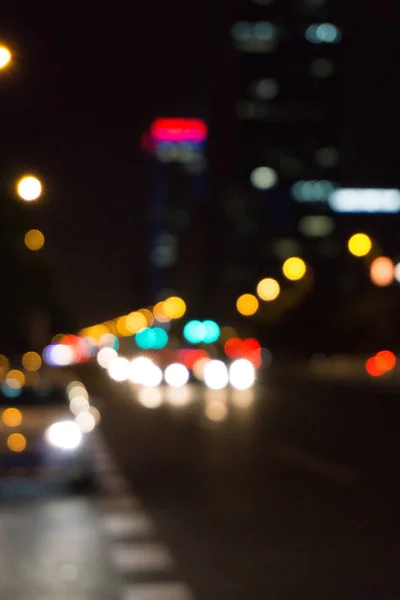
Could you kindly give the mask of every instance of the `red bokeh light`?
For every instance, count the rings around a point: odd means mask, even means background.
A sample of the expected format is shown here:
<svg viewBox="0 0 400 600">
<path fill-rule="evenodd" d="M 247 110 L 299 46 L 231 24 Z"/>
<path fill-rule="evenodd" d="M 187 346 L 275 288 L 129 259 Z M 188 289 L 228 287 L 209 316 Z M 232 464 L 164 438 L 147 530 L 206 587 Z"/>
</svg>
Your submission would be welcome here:
<svg viewBox="0 0 400 600">
<path fill-rule="evenodd" d="M 241 355 L 242 341 L 238 338 L 233 337 L 235 338 L 231 338 L 225 343 L 224 347 L 224 351 L 227 356 L 232 359 L 236 359 L 241 357 Z"/>
<path fill-rule="evenodd" d="M 262 363 L 261 352 L 261 345 L 256 339 L 252 338 L 241 340 L 238 338 L 231 338 L 224 344 L 224 350 L 226 355 L 233 360 L 240 358 L 244 358 L 250 361 L 256 369 L 260 368 Z"/>
<path fill-rule="evenodd" d="M 250 338 L 245 340 L 242 342 L 242 352 L 246 354 L 249 353 L 259 351 L 261 350 L 261 346 L 259 342 L 255 339 L 254 338 Z"/>
<path fill-rule="evenodd" d="M 376 356 L 374 356 L 369 358 L 366 362 L 366 363 L 365 367 L 368 374 L 373 377 L 378 377 L 383 375 L 385 373 L 379 367 L 377 363 Z"/>
<path fill-rule="evenodd" d="M 177 360 L 185 365 L 189 369 L 193 369 L 194 364 L 201 359 L 209 357 L 208 353 L 204 350 L 198 349 L 182 349 L 177 352 Z"/>
<path fill-rule="evenodd" d="M 395 367 L 396 363 L 396 357 L 393 352 L 387 350 L 383 350 L 385 351 L 378 352 L 375 357 L 375 362 L 378 369 L 383 372 L 387 372 L 391 370 Z"/>
</svg>

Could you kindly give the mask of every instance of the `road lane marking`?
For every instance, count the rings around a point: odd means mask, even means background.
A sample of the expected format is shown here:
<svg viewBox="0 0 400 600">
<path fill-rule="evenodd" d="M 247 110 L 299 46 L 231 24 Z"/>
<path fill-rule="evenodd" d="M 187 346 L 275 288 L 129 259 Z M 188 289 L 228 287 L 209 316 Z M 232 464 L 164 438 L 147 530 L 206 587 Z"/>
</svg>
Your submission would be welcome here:
<svg viewBox="0 0 400 600">
<path fill-rule="evenodd" d="M 194 596 L 186 585 L 182 583 L 175 583 L 148 584 L 139 584 L 126 587 L 123 593 L 122 600 L 194 600 Z"/>
<path fill-rule="evenodd" d="M 151 519 L 143 513 L 138 512 L 123 514 L 125 513 L 120 513 L 108 514 L 103 517 L 102 524 L 104 532 L 108 535 L 117 538 L 125 538 L 131 536 L 140 536 L 153 535 L 155 531 L 155 527 Z"/>
<path fill-rule="evenodd" d="M 172 556 L 164 546 L 158 543 L 148 542 L 140 542 L 138 543 L 116 543 L 112 544 L 110 551 L 112 561 L 115 567 L 121 572 L 154 572 L 167 571 L 174 567 L 174 562 Z"/>
</svg>

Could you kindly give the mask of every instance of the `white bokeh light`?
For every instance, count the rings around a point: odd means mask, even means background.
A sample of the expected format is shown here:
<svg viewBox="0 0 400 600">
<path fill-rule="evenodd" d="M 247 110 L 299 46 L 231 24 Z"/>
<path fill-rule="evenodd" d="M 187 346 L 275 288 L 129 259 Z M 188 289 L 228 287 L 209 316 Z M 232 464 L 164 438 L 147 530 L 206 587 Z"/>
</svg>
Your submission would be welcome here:
<svg viewBox="0 0 400 600">
<path fill-rule="evenodd" d="M 70 404 L 70 408 L 71 412 L 75 415 L 77 415 L 82 412 L 86 412 L 89 411 L 90 406 L 88 401 L 85 397 L 81 396 L 76 396 L 71 399 Z"/>
<path fill-rule="evenodd" d="M 151 370 L 154 365 L 151 359 L 143 356 L 138 356 L 140 357 L 135 358 L 130 362 L 129 373 L 129 378 L 132 383 L 138 384 L 142 384 L 148 370 Z"/>
<path fill-rule="evenodd" d="M 162 381 L 163 377 L 163 373 L 161 369 L 151 361 L 142 371 L 140 384 L 146 387 L 156 387 L 160 385 Z"/>
<path fill-rule="evenodd" d="M 116 351 L 112 348 L 108 347 L 104 347 L 98 352 L 97 357 L 97 361 L 99 365 L 103 368 L 108 368 L 108 367 L 112 360 L 113 360 L 118 357 L 118 355 Z"/>
<path fill-rule="evenodd" d="M 88 393 L 85 387 L 81 382 L 77 381 L 72 381 L 67 387 L 67 393 L 70 400 L 75 397 L 78 396 L 82 396 L 88 399 Z"/>
<path fill-rule="evenodd" d="M 255 370 L 253 364 L 249 360 L 243 359 L 239 359 L 234 361 L 231 365 L 229 369 L 229 377 L 231 385 L 238 390 L 245 390 L 250 388 L 254 384 L 255 378 Z"/>
<path fill-rule="evenodd" d="M 264 167 L 259 167 L 253 170 L 250 176 L 251 183 L 256 189 L 261 190 L 266 190 L 271 188 L 276 185 L 278 179 L 276 171 L 270 167 L 266 167 L 262 166 Z"/>
<path fill-rule="evenodd" d="M 222 389 L 228 385 L 229 380 L 227 367 L 222 361 L 218 360 L 211 360 L 205 365 L 204 370 L 204 379 L 206 386 L 212 389 L 217 390 Z"/>
<path fill-rule="evenodd" d="M 162 391 L 158 388 L 148 387 L 150 388 L 143 388 L 139 389 L 138 394 L 138 400 L 141 405 L 147 408 L 152 409 L 158 408 L 162 405 L 163 401 Z"/>
<path fill-rule="evenodd" d="M 170 387 L 166 389 L 166 398 L 169 404 L 176 407 L 183 407 L 188 405 L 191 401 L 193 397 L 192 391 L 190 386 L 186 385 L 178 388 L 176 387 Z"/>
<path fill-rule="evenodd" d="M 75 417 L 75 422 L 83 433 L 89 433 L 95 429 L 96 425 L 96 420 L 94 416 L 89 412 L 81 412 Z"/>
<path fill-rule="evenodd" d="M 52 424 L 47 430 L 45 436 L 48 443 L 54 447 L 66 450 L 74 450 L 80 446 L 82 439 L 82 433 L 78 425 L 72 421 L 63 421 Z"/>
<path fill-rule="evenodd" d="M 225 403 L 219 400 L 211 400 L 206 404 L 205 409 L 205 413 L 208 419 L 215 422 L 220 422 L 226 420 L 228 416 L 228 409 Z"/>
<path fill-rule="evenodd" d="M 164 374 L 164 378 L 167 384 L 173 387 L 182 387 L 188 382 L 189 378 L 189 372 L 187 368 L 183 364 L 177 363 L 173 363 L 167 367 Z"/>
<path fill-rule="evenodd" d="M 114 381 L 121 382 L 125 381 L 129 378 L 130 372 L 130 362 L 126 359 L 122 357 L 117 357 L 112 360 L 109 364 L 107 368 L 109 375 Z"/>
</svg>

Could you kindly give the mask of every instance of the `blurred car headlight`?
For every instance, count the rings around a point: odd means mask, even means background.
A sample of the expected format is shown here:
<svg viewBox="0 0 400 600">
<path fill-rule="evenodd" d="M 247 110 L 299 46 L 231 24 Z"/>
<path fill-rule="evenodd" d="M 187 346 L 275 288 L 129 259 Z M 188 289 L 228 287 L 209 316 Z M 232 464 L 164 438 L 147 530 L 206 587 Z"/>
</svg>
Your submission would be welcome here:
<svg viewBox="0 0 400 600">
<path fill-rule="evenodd" d="M 53 424 L 46 430 L 45 437 L 48 444 L 56 448 L 67 450 L 75 450 L 80 446 L 83 436 L 80 428 L 74 421 L 61 421 Z"/>
</svg>

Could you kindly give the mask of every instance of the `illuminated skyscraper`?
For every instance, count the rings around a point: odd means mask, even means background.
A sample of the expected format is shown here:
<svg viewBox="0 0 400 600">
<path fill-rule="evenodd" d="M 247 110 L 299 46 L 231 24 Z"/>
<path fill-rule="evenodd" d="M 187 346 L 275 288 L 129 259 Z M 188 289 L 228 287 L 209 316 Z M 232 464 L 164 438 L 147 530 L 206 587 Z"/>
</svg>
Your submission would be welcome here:
<svg viewBox="0 0 400 600">
<path fill-rule="evenodd" d="M 194 305 L 201 286 L 202 254 L 202 238 L 201 216 L 207 191 L 207 168 L 205 147 L 208 134 L 207 126 L 201 119 L 191 118 L 159 118 L 154 120 L 149 130 L 143 137 L 142 146 L 151 154 L 151 166 L 150 181 L 151 199 L 149 213 L 149 271 L 150 275 L 149 302 L 153 302 L 172 292 L 179 294 Z"/>
</svg>

